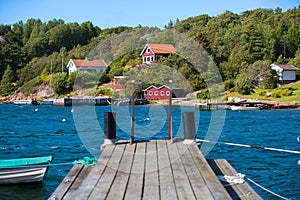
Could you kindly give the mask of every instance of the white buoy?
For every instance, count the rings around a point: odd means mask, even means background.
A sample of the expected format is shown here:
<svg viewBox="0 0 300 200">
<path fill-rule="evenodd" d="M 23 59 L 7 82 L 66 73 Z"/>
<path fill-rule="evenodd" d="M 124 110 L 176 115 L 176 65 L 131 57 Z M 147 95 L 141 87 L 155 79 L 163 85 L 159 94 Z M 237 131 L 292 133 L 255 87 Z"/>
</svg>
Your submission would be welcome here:
<svg viewBox="0 0 300 200">
<path fill-rule="evenodd" d="M 66 119 L 64 118 L 63 117 L 62 122 L 66 122 Z"/>
<path fill-rule="evenodd" d="M 297 164 L 300 165 L 300 161 L 299 159 Z"/>
<path fill-rule="evenodd" d="M 38 110 L 38 108 L 36 108 L 35 111 L 36 113 Z"/>
<path fill-rule="evenodd" d="M 297 140 L 300 144 L 300 136 L 299 137 L 298 135 Z"/>
</svg>

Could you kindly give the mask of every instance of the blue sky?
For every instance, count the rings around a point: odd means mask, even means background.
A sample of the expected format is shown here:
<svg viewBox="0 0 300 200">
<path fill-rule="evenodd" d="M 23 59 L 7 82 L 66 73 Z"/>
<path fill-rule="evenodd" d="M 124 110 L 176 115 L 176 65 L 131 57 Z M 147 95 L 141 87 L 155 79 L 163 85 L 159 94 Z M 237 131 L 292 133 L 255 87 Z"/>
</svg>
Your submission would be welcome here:
<svg viewBox="0 0 300 200">
<path fill-rule="evenodd" d="M 0 0 L 0 24 L 12 24 L 21 20 L 24 22 L 30 18 L 40 19 L 44 22 L 54 19 L 63 19 L 66 23 L 73 22 L 81 23 L 86 21 L 90 21 L 101 28 L 115 27 L 124 25 L 134 27 L 140 24 L 144 26 L 156 26 L 161 28 L 171 20 L 181 20 L 202 14 L 207 14 L 211 16 L 216 16 L 228 10 L 238 14 L 246 10 L 252 10 L 258 8 L 269 8 L 273 9 L 280 7 L 285 11 L 299 6 L 299 0 L 183 0 L 179 1 L 161 0 L 152 0 L 150 1 L 140 0 L 72 0 Z"/>
</svg>

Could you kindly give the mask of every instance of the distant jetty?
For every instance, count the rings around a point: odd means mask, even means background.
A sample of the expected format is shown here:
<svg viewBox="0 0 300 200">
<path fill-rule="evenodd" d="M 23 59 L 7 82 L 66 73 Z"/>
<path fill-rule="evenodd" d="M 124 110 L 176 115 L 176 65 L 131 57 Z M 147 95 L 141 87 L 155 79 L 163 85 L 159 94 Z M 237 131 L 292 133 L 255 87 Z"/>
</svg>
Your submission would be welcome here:
<svg viewBox="0 0 300 200">
<path fill-rule="evenodd" d="M 195 103 L 195 108 L 199 110 L 203 110 L 208 111 L 223 109 L 230 109 L 230 106 L 236 106 L 253 107 L 257 107 L 262 110 L 275 109 L 292 109 L 299 108 L 300 106 L 298 103 L 292 102 L 285 102 L 265 101 L 248 101 L 244 100 L 246 101 L 236 102 L 211 102 L 199 103 Z"/>
<path fill-rule="evenodd" d="M 76 98 L 66 97 L 68 98 L 54 99 L 53 105 L 58 106 L 75 106 L 86 105 L 97 106 L 110 105 L 111 103 L 111 98 L 107 97 L 95 98 Z"/>
</svg>

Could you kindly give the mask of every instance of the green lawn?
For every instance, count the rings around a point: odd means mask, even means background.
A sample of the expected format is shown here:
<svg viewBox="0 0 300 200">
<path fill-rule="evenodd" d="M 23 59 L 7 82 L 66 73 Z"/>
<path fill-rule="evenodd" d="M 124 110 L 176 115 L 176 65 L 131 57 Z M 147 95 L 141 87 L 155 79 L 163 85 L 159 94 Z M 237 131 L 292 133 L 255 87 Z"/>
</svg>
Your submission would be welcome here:
<svg viewBox="0 0 300 200">
<path fill-rule="evenodd" d="M 231 93 L 226 94 L 231 97 L 238 97 L 251 99 L 266 100 L 270 100 L 282 102 L 295 102 L 300 103 L 300 81 L 284 85 L 272 90 L 268 89 L 256 89 L 254 94 L 248 95 L 241 95 L 235 92 Z"/>
</svg>

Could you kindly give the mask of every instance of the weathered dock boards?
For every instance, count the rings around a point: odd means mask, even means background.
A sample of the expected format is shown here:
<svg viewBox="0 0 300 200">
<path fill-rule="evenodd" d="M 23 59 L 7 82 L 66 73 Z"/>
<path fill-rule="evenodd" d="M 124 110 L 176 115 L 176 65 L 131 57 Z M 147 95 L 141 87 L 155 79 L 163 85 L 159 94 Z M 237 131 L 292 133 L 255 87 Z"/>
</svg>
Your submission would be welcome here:
<svg viewBox="0 0 300 200">
<path fill-rule="evenodd" d="M 222 183 L 232 198 L 233 199 L 262 200 L 262 199 L 253 189 L 247 182 L 245 182 L 241 184 L 230 184 L 223 182 Z M 215 160 L 208 160 L 208 162 L 211 167 L 217 176 L 218 175 L 224 175 L 233 176 L 237 173 L 233 167 L 224 159 L 217 159 Z"/>
<path fill-rule="evenodd" d="M 96 165 L 90 166 L 83 166 L 80 164 L 74 166 L 49 199 L 206 199 L 248 199 L 249 192 L 235 192 L 233 198 L 218 179 L 215 173 L 210 166 L 199 150 L 196 144 L 187 145 L 182 142 L 176 142 L 171 144 L 169 141 L 158 140 L 149 142 L 138 142 L 131 145 L 128 143 L 119 143 L 115 145 L 109 145 L 105 147 Z M 226 165 L 225 169 L 232 173 L 229 163 L 225 163 Z M 217 165 L 222 165 L 222 159 Z M 252 189 L 251 192 L 259 197 Z"/>
</svg>

